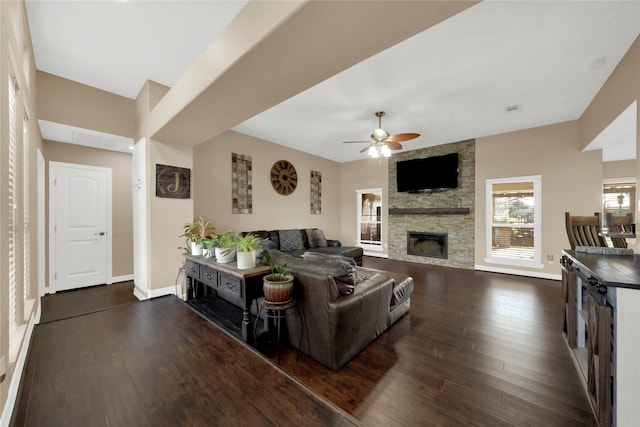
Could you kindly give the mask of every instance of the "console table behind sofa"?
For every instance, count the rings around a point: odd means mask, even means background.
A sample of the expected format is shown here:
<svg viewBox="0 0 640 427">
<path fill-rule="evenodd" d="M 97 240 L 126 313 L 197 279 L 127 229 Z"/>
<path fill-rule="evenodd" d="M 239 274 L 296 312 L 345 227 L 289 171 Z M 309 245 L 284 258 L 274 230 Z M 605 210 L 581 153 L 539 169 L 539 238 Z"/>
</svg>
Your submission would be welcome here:
<svg viewBox="0 0 640 427">
<path fill-rule="evenodd" d="M 236 332 L 243 341 L 253 344 L 252 324 L 250 313 L 251 304 L 254 300 L 263 296 L 262 278 L 271 272 L 267 265 L 257 265 L 254 269 L 241 270 L 237 268 L 235 262 L 223 264 L 217 262 L 213 259 L 205 258 L 199 256 L 185 255 L 186 263 L 187 291 L 186 289 L 187 300 L 197 298 L 197 285 L 200 283 L 213 291 L 217 297 L 221 298 L 235 306 L 242 311 L 241 323 L 232 325 L 238 329 L 231 332 Z M 228 322 L 234 322 L 230 318 L 224 318 Z M 205 293 L 203 288 L 199 293 Z"/>
</svg>

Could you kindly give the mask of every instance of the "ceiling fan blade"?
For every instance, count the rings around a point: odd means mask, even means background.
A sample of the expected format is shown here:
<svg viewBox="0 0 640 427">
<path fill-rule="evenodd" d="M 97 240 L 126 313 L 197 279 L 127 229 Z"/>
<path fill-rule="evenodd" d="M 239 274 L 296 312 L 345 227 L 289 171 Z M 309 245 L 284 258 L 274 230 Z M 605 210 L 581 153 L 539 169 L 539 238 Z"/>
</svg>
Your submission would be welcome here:
<svg viewBox="0 0 640 427">
<path fill-rule="evenodd" d="M 389 140 L 393 141 L 394 142 L 399 142 L 408 141 L 419 137 L 421 135 L 417 133 L 400 133 L 402 134 L 397 134 L 390 137 Z"/>
<path fill-rule="evenodd" d="M 403 148 L 403 146 L 398 142 L 392 140 L 392 141 L 387 142 L 388 147 L 392 150 L 398 150 Z"/>
<path fill-rule="evenodd" d="M 369 140 L 367 141 L 343 141 L 343 143 L 369 143 L 370 145 L 371 141 Z"/>
<path fill-rule="evenodd" d="M 371 144 L 367 146 L 360 150 L 360 153 L 362 153 L 369 150 L 369 148 L 374 144 Z"/>
</svg>

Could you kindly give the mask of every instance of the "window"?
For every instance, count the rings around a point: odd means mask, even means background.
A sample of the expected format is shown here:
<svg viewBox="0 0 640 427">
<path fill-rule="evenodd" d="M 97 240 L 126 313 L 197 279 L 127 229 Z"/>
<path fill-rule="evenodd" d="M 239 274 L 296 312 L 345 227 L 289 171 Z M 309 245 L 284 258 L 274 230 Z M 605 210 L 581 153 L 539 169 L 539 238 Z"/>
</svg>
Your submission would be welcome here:
<svg viewBox="0 0 640 427">
<path fill-rule="evenodd" d="M 17 354 L 18 328 L 19 324 L 18 320 L 17 273 L 17 233 L 16 220 L 17 200 L 19 192 L 17 186 L 18 175 L 17 171 L 18 163 L 18 149 L 16 139 L 17 116 L 16 111 L 16 82 L 10 74 L 8 81 L 9 142 L 8 153 L 8 210 L 7 214 L 8 222 L 8 255 L 9 315 L 10 362 L 15 361 Z"/>
<path fill-rule="evenodd" d="M 31 221 L 30 212 L 30 199 L 28 190 L 30 181 L 29 176 L 31 170 L 29 162 L 31 158 L 29 150 L 29 119 L 25 113 L 23 121 L 23 132 L 22 149 L 23 165 L 22 178 L 23 198 L 22 202 L 23 232 L 23 249 L 22 253 L 23 257 L 23 321 L 28 321 L 35 301 L 31 294 L 31 286 L 32 282 L 31 277 L 31 246 L 30 242 L 31 234 L 30 225 Z"/>
<path fill-rule="evenodd" d="M 636 222 L 633 220 L 634 214 L 634 200 L 636 200 L 636 184 L 632 179 L 620 181 L 608 181 L 603 184 L 603 214 L 602 218 L 603 224 L 603 229 L 607 230 L 608 226 L 606 218 L 608 213 L 614 216 L 625 216 L 629 214 L 632 216 L 632 222 Z"/>
<path fill-rule="evenodd" d="M 541 210 L 540 206 L 541 196 L 541 176 L 536 176 L 486 180 L 487 212 L 487 262 L 541 268 Z"/>
<path fill-rule="evenodd" d="M 376 189 L 357 190 L 358 228 L 359 231 L 357 240 L 357 244 L 365 249 L 371 249 L 377 251 L 382 251 L 381 232 L 381 228 L 382 220 L 381 216 L 382 208 L 382 192 L 380 188 Z"/>
</svg>

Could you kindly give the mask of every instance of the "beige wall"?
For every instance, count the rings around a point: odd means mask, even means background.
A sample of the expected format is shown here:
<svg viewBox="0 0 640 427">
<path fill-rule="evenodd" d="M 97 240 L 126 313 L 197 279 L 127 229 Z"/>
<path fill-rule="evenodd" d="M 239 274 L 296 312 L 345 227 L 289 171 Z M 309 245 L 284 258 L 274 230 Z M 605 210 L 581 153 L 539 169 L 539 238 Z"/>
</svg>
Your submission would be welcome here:
<svg viewBox="0 0 640 427">
<path fill-rule="evenodd" d="M 583 114 L 580 119 L 581 147 L 585 147 L 632 103 L 640 98 L 640 37 L 638 37 L 627 52 Z"/>
<path fill-rule="evenodd" d="M 383 254 L 387 254 L 388 243 L 387 239 L 388 233 L 388 162 L 388 158 L 374 159 L 369 159 L 340 163 L 340 174 L 341 178 L 340 189 L 340 239 L 344 245 L 355 245 L 358 233 L 357 226 L 357 211 L 358 205 L 356 191 L 361 189 L 382 188 L 382 236 Z"/>
<path fill-rule="evenodd" d="M 339 238 L 341 231 L 340 225 L 341 193 L 340 167 L 338 163 L 245 135 L 230 131 L 194 148 L 193 176 L 194 216 L 203 215 L 210 219 L 218 231 L 230 229 L 237 231 L 247 231 L 263 229 L 304 228 L 315 227 L 323 229 L 327 238 Z M 233 152 L 252 157 L 253 175 L 253 214 L 232 214 L 231 173 L 231 156 Z M 280 159 L 290 161 L 296 169 L 298 176 L 298 184 L 296 190 L 288 196 L 279 195 L 271 186 L 270 173 L 273 164 Z M 313 216 L 310 211 L 310 170 L 320 171 L 322 175 L 322 214 Z"/>
<path fill-rule="evenodd" d="M 191 194 L 191 199 L 174 199 L 155 197 L 155 165 L 160 164 L 188 168 L 192 168 L 192 147 L 176 147 L 154 140 L 149 140 L 147 150 L 149 157 L 147 164 L 147 187 L 149 192 L 148 227 L 149 268 L 148 289 L 153 297 L 153 292 L 171 286 L 174 290 L 176 276 L 182 264 L 182 251 L 176 248 L 184 246 L 184 238 L 179 237 L 182 233 L 183 224 L 193 220 L 193 187 Z M 194 179 L 192 174 L 192 184 Z"/>
<path fill-rule="evenodd" d="M 626 161 L 604 162 L 603 165 L 603 179 L 629 178 L 633 178 L 635 179 L 637 171 L 636 164 L 636 160 L 624 160 Z"/>
<path fill-rule="evenodd" d="M 573 121 L 564 123 L 476 139 L 476 186 L 475 261 L 476 265 L 492 268 L 508 268 L 512 270 L 528 270 L 523 268 L 495 265 L 486 263 L 486 218 L 485 185 L 487 179 L 537 175 L 542 175 L 542 260 L 545 266 L 540 270 L 532 270 L 532 273 L 560 275 L 559 259 L 562 251 L 569 246 L 564 223 L 564 212 L 569 212 L 579 215 L 588 215 L 601 210 L 602 176 L 601 150 L 581 152 L 579 122 Z M 547 255 L 553 255 L 553 261 L 547 263 Z"/>
<path fill-rule="evenodd" d="M 22 1 L 1 1 L 0 6 L 0 86 L 0 209 L 1 213 L 0 218 L 0 358 L 4 358 L 7 369 L 5 375 L 0 378 L 0 406 L 4 409 L 1 421 L 8 424 L 9 420 L 6 416 L 11 414 L 6 405 L 14 401 L 8 401 L 10 384 L 17 386 L 20 371 L 15 369 L 17 362 L 10 357 L 9 322 L 9 224 L 7 212 L 9 212 L 8 159 L 9 135 L 8 95 L 7 82 L 10 76 L 14 77 L 18 87 L 16 95 L 16 107 L 17 131 L 16 136 L 18 159 L 26 159 L 16 163 L 18 180 L 23 182 L 18 185 L 15 204 L 15 223 L 16 275 L 17 280 L 16 293 L 18 324 L 27 326 L 32 325 L 40 308 L 37 284 L 38 280 L 37 269 L 38 262 L 37 251 L 39 243 L 37 239 L 37 161 L 36 150 L 43 147 L 37 122 L 35 93 L 36 93 L 35 64 L 25 9 Z M 25 342 L 20 334 L 16 334 L 16 354 L 26 354 Z M 23 118 L 25 114 L 29 117 L 27 138 L 23 139 Z M 30 253 L 25 263 L 22 255 L 25 240 L 30 248 Z M 29 294 L 25 296 L 33 302 L 32 306 L 23 302 L 25 298 L 23 284 L 25 284 Z M 23 219 L 25 211 L 25 205 L 29 212 L 29 224 L 25 225 Z M 24 180 L 20 178 L 26 169 L 28 178 Z"/>
<path fill-rule="evenodd" d="M 113 277 L 133 275 L 133 241 L 131 168 L 131 155 L 124 153 L 50 141 L 45 141 L 43 154 L 47 163 L 46 175 L 48 178 L 49 170 L 48 166 L 51 161 L 112 168 L 112 273 Z M 47 212 L 49 199 L 47 178 L 46 186 L 47 190 L 46 200 Z M 47 244 L 47 260 L 48 258 L 48 242 Z"/>
<path fill-rule="evenodd" d="M 134 100 L 88 86 L 44 72 L 38 70 L 37 75 L 38 92 L 37 96 L 38 118 L 49 121 L 133 138 L 135 136 L 136 106 Z"/>
<path fill-rule="evenodd" d="M 635 101 L 640 105 L 640 37 L 638 37 L 627 52 L 608 79 L 580 118 L 581 134 L 581 143 L 583 147 L 587 145 L 629 106 Z M 636 159 L 630 162 L 634 164 L 633 168 L 629 162 L 615 162 L 604 165 L 605 177 L 637 177 L 640 172 L 640 156 L 636 155 Z M 636 108 L 636 153 L 640 155 L 640 108 Z M 640 218 L 640 192 L 636 192 L 637 201 L 636 206 L 635 218 Z M 636 252 L 640 252 L 640 239 L 636 239 L 636 243 L 630 245 Z"/>
</svg>

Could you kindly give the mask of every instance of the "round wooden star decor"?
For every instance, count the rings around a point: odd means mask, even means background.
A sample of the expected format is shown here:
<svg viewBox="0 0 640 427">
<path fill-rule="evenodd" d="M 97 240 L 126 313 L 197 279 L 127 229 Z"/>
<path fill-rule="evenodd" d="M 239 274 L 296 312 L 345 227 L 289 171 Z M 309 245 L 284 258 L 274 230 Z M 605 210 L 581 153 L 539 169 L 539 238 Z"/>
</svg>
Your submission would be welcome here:
<svg viewBox="0 0 640 427">
<path fill-rule="evenodd" d="M 272 165 L 270 177 L 272 186 L 276 192 L 282 195 L 290 195 L 296 188 L 298 179 L 296 169 L 291 163 L 285 160 L 279 160 Z"/>
</svg>

